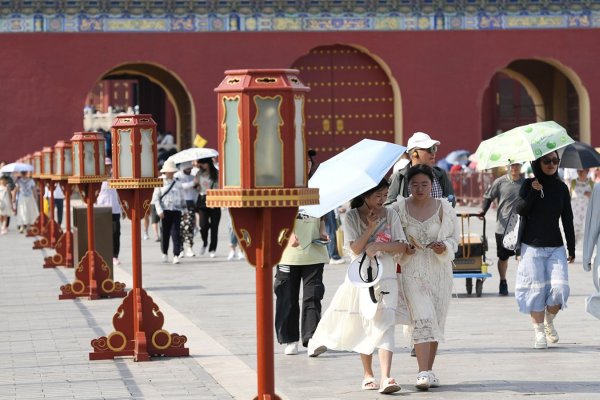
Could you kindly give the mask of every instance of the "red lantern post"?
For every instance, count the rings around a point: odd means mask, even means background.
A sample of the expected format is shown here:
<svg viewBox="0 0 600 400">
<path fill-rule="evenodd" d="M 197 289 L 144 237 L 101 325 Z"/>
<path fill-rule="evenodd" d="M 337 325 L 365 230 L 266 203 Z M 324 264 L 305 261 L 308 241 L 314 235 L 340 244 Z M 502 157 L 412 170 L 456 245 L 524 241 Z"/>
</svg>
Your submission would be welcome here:
<svg viewBox="0 0 600 400">
<path fill-rule="evenodd" d="M 54 149 L 51 147 L 43 147 L 41 159 L 42 171 L 40 177 L 44 182 L 50 193 L 47 223 L 40 239 L 34 243 L 34 248 L 54 248 L 59 238 L 63 233 L 54 218 L 54 210 L 55 206 L 54 201 L 54 190 L 56 186 L 56 181 L 53 179 L 54 175 Z M 43 192 L 42 195 L 43 200 Z"/>
<path fill-rule="evenodd" d="M 94 224 L 94 204 L 99 192 L 102 181 L 106 180 L 105 167 L 105 153 L 104 149 L 105 143 L 103 136 L 93 132 L 80 132 L 74 134 L 71 140 L 73 152 L 73 175 L 68 178 L 68 182 L 78 186 L 79 191 L 87 206 L 87 223 L 88 249 L 75 270 L 75 279 L 73 283 L 61 286 L 61 293 L 58 299 L 73 299 L 79 297 L 87 297 L 93 300 L 102 297 L 123 297 L 127 294 L 124 290 L 125 284 L 110 279 L 110 271 L 106 262 L 95 249 Z"/>
<path fill-rule="evenodd" d="M 55 146 L 54 163 L 55 165 L 54 174 L 52 178 L 61 188 L 64 194 L 65 202 L 65 230 L 59 238 L 55 246 L 55 254 L 45 258 L 44 268 L 52 268 L 58 266 L 73 267 L 73 238 L 71 230 L 71 210 L 70 206 L 71 186 L 67 180 L 72 173 L 72 146 L 70 142 L 59 140 Z"/>
<path fill-rule="evenodd" d="M 141 229 L 140 222 L 149 210 L 151 198 L 154 188 L 162 186 L 162 179 L 156 178 L 158 174 L 157 161 L 156 124 L 150 115 L 123 115 L 115 118 L 111 132 L 112 140 L 113 168 L 109 186 L 118 190 L 123 209 L 132 222 L 132 265 L 133 287 L 119 308 L 113 319 L 114 333 L 95 339 L 91 343 L 94 351 L 89 353 L 89 360 L 111 359 L 120 356 L 133 356 L 135 361 L 149 361 L 151 356 L 189 356 L 189 349 L 184 347 L 187 340 L 185 336 L 167 332 L 163 327 L 164 317 L 157 306 L 142 287 Z"/>
<path fill-rule="evenodd" d="M 26 233 L 26 237 L 35 237 L 43 234 L 45 229 L 46 219 L 43 208 L 43 202 L 44 188 L 45 186 L 44 181 L 41 177 L 42 171 L 42 151 L 38 151 L 33 153 L 32 164 L 34 168 L 32 175 L 33 179 L 37 180 L 39 195 L 39 215 L 34 224 L 30 226 Z M 34 242 L 33 250 L 43 248 L 38 245 L 37 248 Z"/>
<path fill-rule="evenodd" d="M 229 207 L 233 227 L 248 260 L 256 268 L 257 356 L 258 384 L 258 400 L 279 399 L 274 391 L 273 318 L 273 283 L 272 268 L 280 259 L 294 225 L 298 205 L 318 204 L 318 189 L 307 189 L 306 148 L 304 133 L 304 114 L 305 94 L 309 89 L 300 82 L 297 70 L 234 70 L 225 72 L 226 77 L 215 91 L 218 92 L 220 189 L 209 190 L 207 194 L 208 207 Z"/>
</svg>

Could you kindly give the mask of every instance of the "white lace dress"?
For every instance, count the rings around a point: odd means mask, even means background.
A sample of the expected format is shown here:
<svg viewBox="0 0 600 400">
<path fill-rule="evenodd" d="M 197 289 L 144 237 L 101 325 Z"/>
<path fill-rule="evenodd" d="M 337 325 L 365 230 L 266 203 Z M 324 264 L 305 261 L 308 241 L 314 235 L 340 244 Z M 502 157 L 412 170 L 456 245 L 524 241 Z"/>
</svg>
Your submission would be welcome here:
<svg viewBox="0 0 600 400">
<path fill-rule="evenodd" d="M 571 183 L 571 205 L 573 213 L 573 222 L 575 233 L 576 242 L 580 243 L 584 235 L 584 224 L 588 205 L 592 190 L 592 187 L 587 179 L 583 182 L 577 179 L 573 181 L 576 183 Z"/>
<path fill-rule="evenodd" d="M 435 253 L 431 249 L 417 250 L 414 255 L 404 255 L 400 257 L 401 272 L 400 276 L 401 284 L 411 317 L 412 323 L 405 332 L 407 337 L 411 337 L 414 344 L 442 341 L 447 314 L 452 293 L 452 261 L 457 250 L 459 235 L 458 220 L 450 203 L 444 200 L 439 201 L 438 211 L 425 221 L 420 221 L 414 218 L 409 214 L 406 204 L 406 199 L 401 198 L 391 207 L 398 212 L 402 226 L 407 236 L 412 236 L 422 244 L 426 245 L 434 241 L 443 241 L 447 248 L 445 252 L 439 255 Z"/>
<path fill-rule="evenodd" d="M 346 276 L 344 281 L 337 290 L 329 306 L 323 315 L 313 336 L 312 340 L 319 345 L 323 345 L 332 350 L 351 351 L 363 354 L 372 354 L 376 348 L 382 348 L 390 351 L 394 351 L 394 327 L 396 323 L 396 311 L 398 300 L 398 282 L 396 276 L 396 263 L 391 255 L 384 253 L 378 257 L 383 266 L 382 278 L 375 287 L 376 296 L 382 299 L 378 304 L 374 319 L 365 319 L 361 314 L 359 304 L 360 290 L 369 290 L 365 288 L 358 288 L 351 283 Z M 405 237 L 396 212 L 390 209 L 386 209 L 386 220 L 368 241 L 387 242 L 404 241 Z M 365 223 L 361 220 L 356 209 L 348 210 L 344 226 L 345 247 L 353 260 L 358 257 L 349 249 L 349 243 L 357 240 L 366 227 Z M 388 292 L 381 296 L 381 292 Z"/>
</svg>

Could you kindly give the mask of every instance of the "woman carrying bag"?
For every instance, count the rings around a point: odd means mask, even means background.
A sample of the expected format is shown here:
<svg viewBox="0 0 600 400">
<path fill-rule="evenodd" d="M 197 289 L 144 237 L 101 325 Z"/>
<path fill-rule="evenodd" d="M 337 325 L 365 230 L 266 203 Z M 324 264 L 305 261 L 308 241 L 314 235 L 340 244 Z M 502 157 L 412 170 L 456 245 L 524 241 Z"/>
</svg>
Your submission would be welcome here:
<svg viewBox="0 0 600 400">
<path fill-rule="evenodd" d="M 570 290 L 568 280 L 568 264 L 575 260 L 575 237 L 569 189 L 558 176 L 559 157 L 557 152 L 552 152 L 531 163 L 535 178 L 527 178 L 521 187 L 519 200 L 516 205 L 516 210 L 522 217 L 521 259 L 518 265 L 515 296 L 521 312 L 530 314 L 535 333 L 534 348 L 543 350 L 548 347 L 547 342 L 558 343 L 559 337 L 553 323 L 558 312 L 566 306 Z M 567 243 L 568 257 L 564 246 L 559 224 L 559 219 L 562 223 Z"/>
<path fill-rule="evenodd" d="M 329 307 L 325 312 L 308 346 L 308 355 L 312 357 L 317 356 L 328 349 L 359 352 L 363 368 L 363 378 L 361 388 L 365 390 L 377 390 L 381 393 L 390 394 L 402 389 L 390 374 L 394 343 L 394 331 L 398 298 L 398 286 L 396 276 L 396 265 L 393 256 L 407 251 L 408 247 L 396 212 L 383 206 L 387 198 L 388 184 L 384 178 L 378 185 L 354 199 L 351 203 L 351 209 L 347 213 L 344 228 L 345 243 L 353 261 L 362 256 L 366 251 L 367 256 L 372 258 L 376 256 L 382 272 L 381 278 L 373 288 L 378 301 L 374 315 L 361 308 L 361 295 L 370 302 L 369 288 L 355 286 L 347 276 L 336 292 Z M 381 381 L 376 380 L 372 367 L 372 353 L 378 348 L 381 373 Z"/>
</svg>

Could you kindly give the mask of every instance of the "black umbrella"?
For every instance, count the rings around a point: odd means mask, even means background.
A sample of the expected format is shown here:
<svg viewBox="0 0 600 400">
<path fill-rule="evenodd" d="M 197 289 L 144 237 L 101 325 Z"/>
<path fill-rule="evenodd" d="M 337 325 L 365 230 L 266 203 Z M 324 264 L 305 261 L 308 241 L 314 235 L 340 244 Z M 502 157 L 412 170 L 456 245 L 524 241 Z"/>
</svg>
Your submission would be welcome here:
<svg viewBox="0 0 600 400">
<path fill-rule="evenodd" d="M 600 154 L 594 148 L 587 144 L 577 141 L 565 147 L 562 153 L 560 163 L 560 167 L 563 168 L 586 169 L 600 166 Z"/>
</svg>

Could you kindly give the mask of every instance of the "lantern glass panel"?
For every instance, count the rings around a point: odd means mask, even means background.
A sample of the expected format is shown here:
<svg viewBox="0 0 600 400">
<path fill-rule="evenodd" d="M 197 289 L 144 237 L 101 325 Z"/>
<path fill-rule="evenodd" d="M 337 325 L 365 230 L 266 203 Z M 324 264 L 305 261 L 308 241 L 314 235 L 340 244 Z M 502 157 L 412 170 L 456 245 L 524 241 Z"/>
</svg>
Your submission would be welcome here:
<svg viewBox="0 0 600 400">
<path fill-rule="evenodd" d="M 105 143 L 104 141 L 100 141 L 99 144 L 99 175 L 103 176 L 106 174 L 105 169 L 105 156 L 106 154 L 104 145 Z"/>
<path fill-rule="evenodd" d="M 41 159 L 40 157 L 36 157 L 35 159 L 35 163 L 34 170 L 36 174 L 40 174 L 41 172 Z"/>
<path fill-rule="evenodd" d="M 255 144 L 255 186 L 262 187 L 283 186 L 283 143 L 280 134 L 280 126 L 283 122 L 279 111 L 282 99 L 282 96 L 268 97 L 263 97 L 256 95 L 254 99 L 256 106 L 256 116 L 253 123 L 257 128 L 257 138 Z"/>
<path fill-rule="evenodd" d="M 118 141 L 119 173 L 119 178 L 133 178 L 132 148 L 132 137 L 131 139 L 132 129 L 118 129 Z"/>
<path fill-rule="evenodd" d="M 224 121 L 225 129 L 224 158 L 224 186 L 234 186 L 239 187 L 241 184 L 240 166 L 241 160 L 240 142 L 239 135 L 240 122 L 238 110 L 239 102 L 239 97 L 231 98 L 223 97 L 223 101 L 225 110 L 225 116 Z"/>
<path fill-rule="evenodd" d="M 301 187 L 305 185 L 306 168 L 305 155 L 306 154 L 303 134 L 304 128 L 303 111 L 304 101 L 304 97 L 294 97 L 295 116 L 294 118 L 295 138 L 294 142 L 295 166 L 295 184 L 297 187 Z"/>
<path fill-rule="evenodd" d="M 62 153 L 61 148 L 56 148 L 55 151 L 54 158 L 55 166 L 54 171 L 56 175 L 62 175 L 65 173 L 64 172 L 61 167 L 61 157 Z"/>
<path fill-rule="evenodd" d="M 140 157 L 141 157 L 140 163 L 141 177 L 146 178 L 150 178 L 154 177 L 154 171 L 155 159 L 153 149 L 153 129 L 140 129 L 141 135 L 140 141 L 141 151 Z"/>
<path fill-rule="evenodd" d="M 44 152 L 43 154 L 44 158 L 43 169 L 44 169 L 43 173 L 46 174 L 51 174 L 52 172 L 51 158 L 51 154 L 48 152 Z"/>
<path fill-rule="evenodd" d="M 94 142 L 83 142 L 84 146 L 83 150 L 84 158 L 83 162 L 84 166 L 84 176 L 92 176 L 96 175 L 96 171 L 95 164 L 96 164 L 95 155 Z"/>
<path fill-rule="evenodd" d="M 71 175 L 72 173 L 72 158 L 73 160 L 72 150 L 69 148 L 65 148 L 64 151 L 64 175 Z"/>
<path fill-rule="evenodd" d="M 82 174 L 80 162 L 80 144 L 80 142 L 73 143 L 73 151 L 74 175 L 81 176 Z"/>
</svg>

